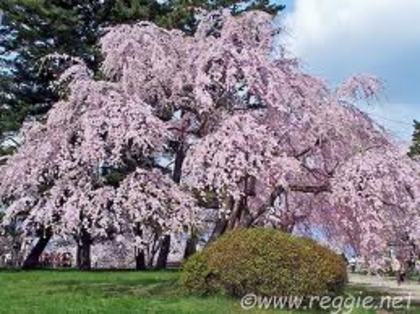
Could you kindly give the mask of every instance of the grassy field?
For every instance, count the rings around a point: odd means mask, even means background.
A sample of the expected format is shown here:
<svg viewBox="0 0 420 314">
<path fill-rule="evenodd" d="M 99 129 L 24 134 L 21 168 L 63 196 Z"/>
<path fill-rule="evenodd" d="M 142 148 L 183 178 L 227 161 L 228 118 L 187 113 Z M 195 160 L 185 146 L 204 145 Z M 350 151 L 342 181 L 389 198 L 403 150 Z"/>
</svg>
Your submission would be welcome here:
<svg viewBox="0 0 420 314">
<path fill-rule="evenodd" d="M 123 313 L 172 313 L 176 314 L 185 313 L 265 313 L 269 312 L 282 313 L 288 312 L 260 310 L 245 311 L 241 309 L 239 301 L 225 296 L 200 297 L 186 294 L 178 283 L 179 273 L 175 271 L 153 272 L 87 272 L 83 273 L 75 271 L 42 271 L 22 272 L 0 271 L 0 313 L 11 314 L 25 314 L 100 313 L 118 314 Z M 375 311 L 364 311 L 356 308 L 352 313 L 356 314 L 375 313 Z M 413 308 L 409 313 L 420 313 L 420 308 Z M 318 313 L 313 310 L 299 313 Z"/>
</svg>

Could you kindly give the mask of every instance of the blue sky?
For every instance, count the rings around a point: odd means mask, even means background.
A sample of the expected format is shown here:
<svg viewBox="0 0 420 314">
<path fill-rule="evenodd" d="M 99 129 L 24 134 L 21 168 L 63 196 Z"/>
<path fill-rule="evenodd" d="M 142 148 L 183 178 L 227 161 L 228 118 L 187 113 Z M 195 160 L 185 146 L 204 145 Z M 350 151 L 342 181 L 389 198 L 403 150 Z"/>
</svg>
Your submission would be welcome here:
<svg viewBox="0 0 420 314">
<path fill-rule="evenodd" d="M 379 102 L 362 108 L 372 117 L 391 131 L 397 138 L 405 141 L 411 138 L 413 119 L 420 120 L 420 1 L 406 0 L 283 0 L 279 1 L 287 6 L 286 12 L 281 13 L 280 19 L 287 33 L 286 40 L 290 53 L 300 58 L 303 66 L 307 71 L 324 78 L 332 84 L 336 84 L 352 74 L 361 73 L 370 73 L 378 76 L 384 80 L 386 89 Z"/>
</svg>

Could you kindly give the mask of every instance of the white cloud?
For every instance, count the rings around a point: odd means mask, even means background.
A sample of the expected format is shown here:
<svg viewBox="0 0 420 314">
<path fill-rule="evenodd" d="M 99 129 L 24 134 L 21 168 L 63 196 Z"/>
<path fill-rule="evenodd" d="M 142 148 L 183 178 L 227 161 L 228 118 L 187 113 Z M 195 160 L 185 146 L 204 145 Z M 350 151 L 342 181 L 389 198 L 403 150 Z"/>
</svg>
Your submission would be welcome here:
<svg viewBox="0 0 420 314">
<path fill-rule="evenodd" d="M 404 51 L 420 48 L 420 1 L 406 0 L 396 1 L 392 0 L 296 0 L 294 13 L 286 15 L 286 25 L 291 33 L 291 48 L 294 53 L 304 58 L 321 57 L 325 54 L 336 59 L 340 59 L 344 56 L 355 56 L 364 59 L 370 59 L 374 56 L 376 63 L 404 55 Z M 375 60 L 366 60 L 370 63 Z"/>
<path fill-rule="evenodd" d="M 296 0 L 293 7 L 293 11 L 285 14 L 283 22 L 289 35 L 286 39 L 288 49 L 294 55 L 300 58 L 307 69 L 312 72 L 326 78 L 331 82 L 336 83 L 355 73 L 368 72 L 382 77 L 386 84 L 387 91 L 385 97 L 388 103 L 374 109 L 377 114 L 403 123 L 389 123 L 385 120 L 378 118 L 379 123 L 388 125 L 395 133 L 408 139 L 411 131 L 411 121 L 415 118 L 420 119 L 420 0 Z"/>
</svg>

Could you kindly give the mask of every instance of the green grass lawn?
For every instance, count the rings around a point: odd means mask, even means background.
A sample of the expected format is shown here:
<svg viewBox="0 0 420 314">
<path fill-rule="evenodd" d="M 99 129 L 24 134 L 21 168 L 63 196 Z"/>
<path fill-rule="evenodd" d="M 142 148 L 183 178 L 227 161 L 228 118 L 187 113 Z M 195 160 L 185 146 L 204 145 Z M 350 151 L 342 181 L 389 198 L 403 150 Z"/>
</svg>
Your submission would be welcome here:
<svg viewBox="0 0 420 314">
<path fill-rule="evenodd" d="M 149 272 L 131 272 L 127 271 L 103 272 L 53 271 L 38 271 L 24 272 L 0 271 L 0 313 L 11 314 L 24 314 L 101 313 L 117 314 L 122 313 L 172 313 L 176 314 L 185 313 L 266 313 L 275 311 L 259 310 L 245 311 L 241 309 L 239 300 L 223 296 L 202 297 L 189 295 L 178 285 L 179 272 L 175 271 Z M 352 313 L 358 314 L 375 313 L 374 311 L 364 311 L 356 308 Z M 409 313 L 420 313 L 420 308 L 414 308 Z M 308 311 L 302 313 L 315 313 L 315 311 Z M 276 313 L 287 313 L 287 311 L 281 312 L 276 310 Z"/>
</svg>

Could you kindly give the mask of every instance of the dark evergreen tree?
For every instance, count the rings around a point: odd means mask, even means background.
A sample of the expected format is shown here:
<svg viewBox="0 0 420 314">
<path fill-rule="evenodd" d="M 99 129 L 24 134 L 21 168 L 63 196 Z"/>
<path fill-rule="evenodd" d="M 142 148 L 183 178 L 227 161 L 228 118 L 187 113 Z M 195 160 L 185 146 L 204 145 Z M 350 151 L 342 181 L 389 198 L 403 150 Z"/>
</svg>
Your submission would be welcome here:
<svg viewBox="0 0 420 314">
<path fill-rule="evenodd" d="M 420 122 L 414 120 L 414 129 L 412 139 L 412 144 L 409 151 L 408 155 L 411 157 L 420 156 Z"/>
<path fill-rule="evenodd" d="M 54 52 L 67 54 L 83 58 L 90 66 L 95 67 L 98 61 L 95 45 L 98 34 L 100 20 L 105 11 L 99 1 L 81 0 L 72 1 L 60 0 L 42 0 L 38 1 L 24 0 L 2 0 L 0 4 L 0 10 L 4 12 L 3 23 L 0 32 L 0 44 L 1 50 L 0 65 L 2 69 L 0 76 L 1 91 L 0 96 L 0 134 L 2 141 L 9 131 L 16 131 L 27 116 L 31 115 L 35 116 L 44 114 L 50 107 L 53 102 L 57 100 L 57 96 L 50 87 L 50 82 L 54 77 L 54 73 L 47 71 L 42 61 L 45 56 Z"/>
</svg>

